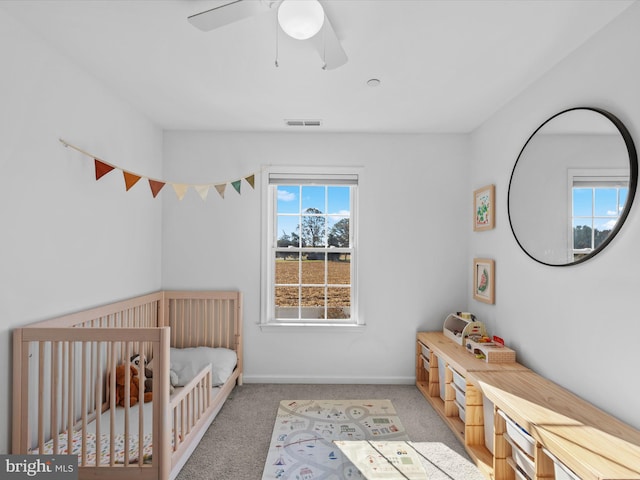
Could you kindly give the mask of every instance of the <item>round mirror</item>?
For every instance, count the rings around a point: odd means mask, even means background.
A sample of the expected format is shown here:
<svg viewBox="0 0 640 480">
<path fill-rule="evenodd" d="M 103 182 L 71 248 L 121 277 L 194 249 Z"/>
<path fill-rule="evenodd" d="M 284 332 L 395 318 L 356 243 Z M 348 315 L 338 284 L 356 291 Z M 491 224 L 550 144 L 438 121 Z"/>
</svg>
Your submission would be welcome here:
<svg viewBox="0 0 640 480">
<path fill-rule="evenodd" d="M 608 112 L 594 108 L 581 107 L 566 110 L 555 115 L 542 124 L 526 142 L 517 159 L 510 180 L 508 196 L 508 212 L 510 225 L 517 242 L 527 255 L 541 263 L 553 266 L 573 265 L 585 261 L 603 250 L 620 229 L 629 212 L 635 194 L 637 179 L 637 153 L 629 132 L 618 118 Z"/>
</svg>

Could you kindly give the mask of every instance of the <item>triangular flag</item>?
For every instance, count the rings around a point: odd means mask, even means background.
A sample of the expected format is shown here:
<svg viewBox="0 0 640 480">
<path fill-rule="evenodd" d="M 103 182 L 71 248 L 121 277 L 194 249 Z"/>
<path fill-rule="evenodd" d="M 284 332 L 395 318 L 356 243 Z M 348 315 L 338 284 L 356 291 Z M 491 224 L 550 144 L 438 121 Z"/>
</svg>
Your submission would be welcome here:
<svg viewBox="0 0 640 480">
<path fill-rule="evenodd" d="M 238 193 L 239 195 L 241 192 L 241 180 L 237 180 L 232 182 L 231 183 L 234 188 Z"/>
<path fill-rule="evenodd" d="M 245 177 L 245 179 L 249 184 L 252 188 L 255 188 L 255 176 L 254 174 L 247 177 Z"/>
<path fill-rule="evenodd" d="M 112 166 L 100 161 L 101 160 L 95 159 L 94 158 L 95 166 L 95 170 L 96 180 L 98 180 L 103 176 L 112 171 L 115 167 Z"/>
<path fill-rule="evenodd" d="M 220 185 L 215 185 L 215 188 L 222 198 L 224 199 L 224 195 L 226 187 L 226 184 L 218 184 Z"/>
<path fill-rule="evenodd" d="M 139 181 L 141 177 L 139 176 L 126 171 L 123 171 L 124 178 L 126 187 L 126 191 L 127 191 L 131 188 Z"/>
<path fill-rule="evenodd" d="M 183 199 L 189 187 L 189 185 L 183 184 L 172 184 L 172 186 L 179 200 Z"/>
<path fill-rule="evenodd" d="M 148 179 L 149 183 L 153 197 L 156 198 L 156 197 L 160 191 L 165 185 L 165 183 L 154 180 Z"/>
<path fill-rule="evenodd" d="M 206 200 L 210 187 L 210 185 L 196 185 L 194 187 L 198 194 L 201 196 L 202 200 Z"/>
</svg>

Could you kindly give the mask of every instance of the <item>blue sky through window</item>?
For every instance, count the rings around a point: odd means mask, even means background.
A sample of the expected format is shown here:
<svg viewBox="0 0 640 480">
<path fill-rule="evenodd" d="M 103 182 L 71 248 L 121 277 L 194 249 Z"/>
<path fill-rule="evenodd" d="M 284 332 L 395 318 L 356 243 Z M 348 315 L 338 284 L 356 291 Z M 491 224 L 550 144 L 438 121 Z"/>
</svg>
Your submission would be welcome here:
<svg viewBox="0 0 640 480">
<path fill-rule="evenodd" d="M 305 185 L 279 185 L 277 191 L 277 238 L 282 237 L 283 233 L 289 234 L 298 232 L 297 228 L 302 214 L 309 208 L 314 208 L 324 214 L 329 214 L 328 225 L 329 230 L 339 219 L 348 218 L 350 214 L 350 186 L 331 186 Z"/>
</svg>

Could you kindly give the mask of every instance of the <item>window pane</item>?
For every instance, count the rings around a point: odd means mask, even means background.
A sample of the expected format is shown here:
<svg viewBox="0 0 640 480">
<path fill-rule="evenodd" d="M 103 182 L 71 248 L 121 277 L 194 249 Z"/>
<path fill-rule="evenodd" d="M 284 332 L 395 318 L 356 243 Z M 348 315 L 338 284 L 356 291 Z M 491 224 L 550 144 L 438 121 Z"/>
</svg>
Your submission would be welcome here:
<svg viewBox="0 0 640 480">
<path fill-rule="evenodd" d="M 309 252 L 303 257 L 302 264 L 302 284 L 319 284 L 324 285 L 325 281 L 325 254 L 320 252 Z"/>
<path fill-rule="evenodd" d="M 301 239 L 303 247 L 324 247 L 326 244 L 326 218 L 323 216 L 314 215 L 303 215 L 301 222 Z M 310 214 L 314 212 L 306 212 Z"/>
<path fill-rule="evenodd" d="M 573 216 L 592 216 L 592 188 L 573 188 Z"/>
<path fill-rule="evenodd" d="M 306 186 L 302 186 L 302 212 L 309 210 L 307 209 L 312 209 L 316 210 L 321 213 L 325 212 L 325 186 Z"/>
<path fill-rule="evenodd" d="M 330 252 L 328 255 L 328 261 L 327 265 L 328 275 L 327 283 L 332 284 L 342 284 L 347 285 L 351 283 L 350 272 L 351 274 L 350 266 L 350 254 L 347 253 L 343 254 Z"/>
<path fill-rule="evenodd" d="M 295 252 L 276 252 L 275 271 L 275 284 L 293 284 L 295 285 L 299 284 L 299 264 L 298 260 L 300 254 Z"/>
<path fill-rule="evenodd" d="M 332 187 L 328 187 L 328 208 L 327 213 L 332 214 L 348 214 L 350 210 L 350 194 L 351 190 L 350 187 L 342 186 L 334 186 Z"/>
<path fill-rule="evenodd" d="M 277 187 L 277 213 L 300 213 L 299 194 L 300 186 L 285 186 L 281 185 Z"/>
<path fill-rule="evenodd" d="M 308 319 L 321 319 L 325 318 L 325 295 L 323 287 L 301 287 L 301 307 L 302 305 L 301 317 Z"/>
<path fill-rule="evenodd" d="M 327 242 L 329 246 L 342 247 L 348 248 L 350 246 L 349 225 L 349 217 L 334 216 L 328 217 L 328 226 L 329 230 Z"/>
<path fill-rule="evenodd" d="M 604 240 L 609 236 L 617 221 L 617 219 L 605 218 L 594 218 L 594 248 L 599 247 Z"/>
<path fill-rule="evenodd" d="M 351 288 L 341 288 L 329 287 L 327 295 L 327 317 L 331 319 L 345 319 L 351 317 L 351 307 L 350 309 L 351 302 L 350 300 Z"/>
<path fill-rule="evenodd" d="M 277 230 L 276 234 L 277 238 L 277 247 L 286 247 L 290 246 L 299 247 L 299 234 L 298 236 L 299 228 L 299 216 L 288 216 L 278 215 L 277 220 Z"/>
<path fill-rule="evenodd" d="M 618 216 L 617 199 L 617 190 L 614 188 L 595 188 L 595 216 Z"/>
<path fill-rule="evenodd" d="M 299 292 L 298 287 L 275 287 L 275 315 L 279 318 L 298 318 L 299 308 L 298 310 L 299 302 L 298 296 Z"/>
<path fill-rule="evenodd" d="M 619 209 L 618 214 L 621 214 L 623 210 L 627 200 L 628 194 L 628 188 L 620 188 L 619 191 Z"/>
<path fill-rule="evenodd" d="M 574 219 L 573 231 L 574 233 L 574 243 L 573 248 L 576 249 L 592 248 L 592 237 L 591 218 L 586 221 L 582 219 Z"/>
</svg>

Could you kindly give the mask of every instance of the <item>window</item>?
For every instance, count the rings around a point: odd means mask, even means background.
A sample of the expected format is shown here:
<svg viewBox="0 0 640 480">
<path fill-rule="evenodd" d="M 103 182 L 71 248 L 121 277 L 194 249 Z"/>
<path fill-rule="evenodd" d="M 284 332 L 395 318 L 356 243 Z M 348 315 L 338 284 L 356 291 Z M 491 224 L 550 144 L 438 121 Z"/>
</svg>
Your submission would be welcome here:
<svg viewBox="0 0 640 480">
<path fill-rule="evenodd" d="M 266 176 L 263 231 L 263 317 L 260 323 L 271 325 L 358 325 L 356 272 L 357 202 L 358 174 L 333 169 L 328 173 L 317 173 L 313 171 L 293 171 L 286 169 L 269 172 Z"/>
<path fill-rule="evenodd" d="M 570 238 L 574 261 L 590 253 L 601 245 L 604 240 L 610 235 L 618 220 L 624 208 L 628 194 L 628 171 L 619 171 L 615 170 L 601 172 L 591 171 L 570 170 L 572 234 Z"/>
</svg>

